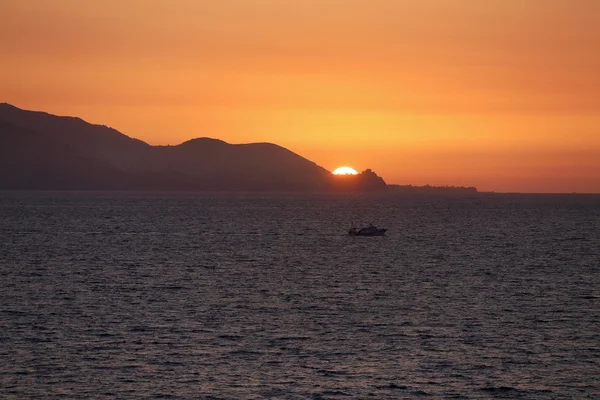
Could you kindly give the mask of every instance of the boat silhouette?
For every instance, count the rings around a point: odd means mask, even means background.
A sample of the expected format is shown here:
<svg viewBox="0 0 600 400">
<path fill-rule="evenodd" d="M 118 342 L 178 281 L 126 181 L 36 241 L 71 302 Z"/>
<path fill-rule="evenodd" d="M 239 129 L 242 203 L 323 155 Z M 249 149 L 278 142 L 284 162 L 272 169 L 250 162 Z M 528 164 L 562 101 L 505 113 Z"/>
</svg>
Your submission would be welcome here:
<svg viewBox="0 0 600 400">
<path fill-rule="evenodd" d="M 388 229 L 382 228 L 378 228 L 371 223 L 367 226 L 362 227 L 357 229 L 352 223 L 350 230 L 349 228 L 348 234 L 352 236 L 383 236 Z"/>
</svg>

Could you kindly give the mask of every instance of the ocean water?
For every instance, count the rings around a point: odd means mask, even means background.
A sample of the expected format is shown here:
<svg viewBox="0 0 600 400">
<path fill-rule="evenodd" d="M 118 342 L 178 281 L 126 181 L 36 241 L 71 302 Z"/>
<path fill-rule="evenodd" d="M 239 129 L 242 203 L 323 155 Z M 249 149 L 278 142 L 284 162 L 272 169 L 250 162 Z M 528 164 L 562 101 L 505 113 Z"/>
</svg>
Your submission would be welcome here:
<svg viewBox="0 0 600 400">
<path fill-rule="evenodd" d="M 104 193 L 0 193 L 0 398 L 127 398 L 272 399 L 524 398 L 551 399 L 600 397 L 600 197 L 576 195 L 525 195 L 421 196 Z M 390 229 L 385 237 L 350 237 L 346 233 L 350 223 L 373 223 Z"/>
</svg>

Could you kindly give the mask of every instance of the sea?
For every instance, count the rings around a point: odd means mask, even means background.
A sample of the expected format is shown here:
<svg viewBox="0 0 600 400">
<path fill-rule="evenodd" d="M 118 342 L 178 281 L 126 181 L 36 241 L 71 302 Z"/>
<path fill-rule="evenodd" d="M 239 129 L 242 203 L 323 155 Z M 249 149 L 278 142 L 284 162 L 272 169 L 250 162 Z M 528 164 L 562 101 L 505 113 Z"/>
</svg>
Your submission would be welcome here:
<svg viewBox="0 0 600 400">
<path fill-rule="evenodd" d="M 600 398 L 600 195 L 527 195 L 523 194 L 423 195 L 85 192 L 0 192 L 0 399 L 411 399 L 575 399 Z M 346 233 L 351 224 L 373 224 L 389 229 L 384 237 L 352 237 Z"/>
</svg>

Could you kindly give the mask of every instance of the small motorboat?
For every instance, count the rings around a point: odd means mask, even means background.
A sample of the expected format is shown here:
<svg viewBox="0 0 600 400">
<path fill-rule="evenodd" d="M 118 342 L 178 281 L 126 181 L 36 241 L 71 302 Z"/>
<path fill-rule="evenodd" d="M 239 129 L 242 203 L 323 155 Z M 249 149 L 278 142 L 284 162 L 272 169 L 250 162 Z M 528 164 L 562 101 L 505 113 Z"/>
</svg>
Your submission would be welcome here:
<svg viewBox="0 0 600 400">
<path fill-rule="evenodd" d="M 372 224 L 368 226 L 358 229 L 352 224 L 351 228 L 349 229 L 348 234 L 352 236 L 383 236 L 388 229 L 382 228 L 378 228 Z"/>
</svg>

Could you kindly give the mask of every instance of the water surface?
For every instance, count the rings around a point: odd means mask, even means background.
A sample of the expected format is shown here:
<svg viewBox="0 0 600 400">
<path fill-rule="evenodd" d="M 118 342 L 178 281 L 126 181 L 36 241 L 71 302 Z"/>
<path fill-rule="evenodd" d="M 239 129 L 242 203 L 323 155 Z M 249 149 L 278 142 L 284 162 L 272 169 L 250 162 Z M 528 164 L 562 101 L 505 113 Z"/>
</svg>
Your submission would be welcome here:
<svg viewBox="0 0 600 400">
<path fill-rule="evenodd" d="M 564 195 L 397 196 L 108 193 L 30 193 L 0 192 L 0 398 L 197 398 L 201 399 L 482 398 L 591 398 L 600 394 L 600 197 Z M 390 229 L 385 237 L 350 237 L 345 233 L 351 222 L 377 224 Z"/>
</svg>

